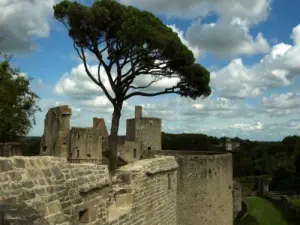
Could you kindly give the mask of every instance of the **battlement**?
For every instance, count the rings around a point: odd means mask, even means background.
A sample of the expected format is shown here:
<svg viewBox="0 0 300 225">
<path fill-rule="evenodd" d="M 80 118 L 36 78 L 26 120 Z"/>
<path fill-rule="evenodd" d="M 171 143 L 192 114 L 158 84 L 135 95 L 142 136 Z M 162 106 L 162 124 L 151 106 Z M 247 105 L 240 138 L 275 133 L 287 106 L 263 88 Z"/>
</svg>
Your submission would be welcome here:
<svg viewBox="0 0 300 225">
<path fill-rule="evenodd" d="M 2 181 L 0 200 L 12 204 L 18 204 L 21 210 L 14 212 L 14 216 L 8 217 L 10 212 L 7 207 L 2 209 L 3 216 L 13 224 L 20 225 L 26 220 L 28 224 L 38 224 L 43 218 L 50 224 L 62 225 L 85 224 L 90 225 L 94 224 L 113 225 L 127 224 L 138 225 L 177 225 L 176 207 L 177 165 L 174 157 L 162 157 L 140 161 L 120 168 L 116 175 L 117 180 L 113 183 L 110 178 L 107 166 L 90 164 L 72 164 L 61 158 L 43 156 L 45 157 L 22 157 L 0 158 L 0 177 Z M 26 209 L 28 214 L 22 213 Z M 7 176 L 8 180 L 2 179 Z"/>
</svg>

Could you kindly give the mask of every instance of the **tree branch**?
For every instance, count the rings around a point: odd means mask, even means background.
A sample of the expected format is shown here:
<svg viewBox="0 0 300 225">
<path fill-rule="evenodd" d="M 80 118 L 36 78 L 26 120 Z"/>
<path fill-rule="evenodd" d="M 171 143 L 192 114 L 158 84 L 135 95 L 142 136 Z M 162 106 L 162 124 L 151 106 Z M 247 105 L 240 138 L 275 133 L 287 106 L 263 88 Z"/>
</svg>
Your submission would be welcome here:
<svg viewBox="0 0 300 225">
<path fill-rule="evenodd" d="M 94 45 L 94 48 L 92 52 L 94 53 L 101 64 L 104 68 L 106 72 L 108 79 L 113 91 L 116 93 L 116 86 L 113 81 L 111 73 L 111 68 L 113 63 L 111 60 L 110 65 L 106 65 L 106 64 L 103 59 L 102 56 L 102 52 L 106 51 L 104 49 L 100 51 L 98 46 L 96 45 Z M 107 43 L 106 49 L 110 48 L 109 47 Z"/>
<path fill-rule="evenodd" d="M 98 82 L 90 72 L 88 68 L 86 60 L 86 55 L 85 57 L 84 51 L 82 47 L 80 48 L 80 52 L 79 50 L 75 45 L 74 43 L 73 46 L 75 49 L 78 55 L 82 60 L 84 64 L 85 70 L 87 74 L 93 82 L 99 86 L 103 91 L 107 97 L 111 102 L 113 104 L 114 104 L 114 100 L 108 92 L 101 80 L 100 77 L 100 64 L 98 67 L 98 80 L 99 80 Z"/>
<path fill-rule="evenodd" d="M 149 87 L 154 83 L 162 79 L 163 79 L 163 77 L 159 77 L 150 82 L 149 83 L 148 85 L 136 87 L 134 86 L 130 86 L 129 84 L 129 88 L 134 89 L 144 89 Z"/>
<path fill-rule="evenodd" d="M 166 94 L 174 93 L 178 94 L 180 92 L 175 90 L 175 89 L 179 87 L 177 85 L 171 88 L 168 88 L 163 91 L 154 93 L 138 92 L 134 92 L 126 96 L 125 96 L 124 100 L 126 100 L 134 96 L 139 96 L 150 97 Z"/>
</svg>

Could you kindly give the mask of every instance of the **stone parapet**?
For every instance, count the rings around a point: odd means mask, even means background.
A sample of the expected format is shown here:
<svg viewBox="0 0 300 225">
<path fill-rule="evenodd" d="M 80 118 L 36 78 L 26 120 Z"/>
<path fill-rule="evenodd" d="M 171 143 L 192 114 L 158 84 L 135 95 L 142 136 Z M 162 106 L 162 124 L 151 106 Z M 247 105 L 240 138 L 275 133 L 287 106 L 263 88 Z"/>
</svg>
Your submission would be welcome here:
<svg viewBox="0 0 300 225">
<path fill-rule="evenodd" d="M 118 171 L 120 172 L 136 172 L 136 171 L 151 175 L 156 173 L 169 171 L 174 170 L 178 168 L 178 165 L 174 157 L 170 156 L 162 156 L 155 158 L 151 159 L 147 159 L 138 161 L 132 164 L 127 165 L 123 167 Z"/>
<path fill-rule="evenodd" d="M 121 225 L 125 224 L 140 225 L 177 225 L 176 209 L 177 165 L 174 157 L 166 157 L 143 160 L 121 168 L 118 172 L 116 182 L 111 182 L 107 166 L 87 163 L 79 164 L 71 164 L 66 159 L 47 156 L 41 157 L 24 157 L 16 156 L 9 158 L 0 158 L 0 203 L 5 206 L 7 204 L 25 206 L 15 214 L 15 220 L 10 222 L 16 225 L 23 224 L 17 220 L 21 218 L 29 224 L 38 224 L 39 220 L 41 224 L 70 225 L 78 224 L 95 225 Z M 1 212 L 7 219 L 11 213 L 10 206 L 5 211 L 4 206 Z M 123 179 L 130 176 L 129 180 Z M 28 215 L 23 213 L 28 211 Z"/>
</svg>

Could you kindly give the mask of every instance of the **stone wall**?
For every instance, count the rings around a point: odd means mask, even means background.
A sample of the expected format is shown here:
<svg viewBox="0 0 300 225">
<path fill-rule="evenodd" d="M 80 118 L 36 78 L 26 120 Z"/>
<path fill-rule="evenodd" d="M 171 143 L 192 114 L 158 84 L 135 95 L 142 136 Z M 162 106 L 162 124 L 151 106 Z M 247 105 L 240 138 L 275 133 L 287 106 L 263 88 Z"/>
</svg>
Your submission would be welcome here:
<svg viewBox="0 0 300 225">
<path fill-rule="evenodd" d="M 110 220 L 112 225 L 138 224 L 145 225 L 177 225 L 176 206 L 177 176 L 177 172 L 176 170 L 178 166 L 174 158 L 175 157 L 164 157 L 162 158 L 141 160 L 123 167 L 119 171 L 118 178 L 124 182 L 131 183 L 131 187 L 133 187 L 134 199 L 135 202 L 132 205 L 130 213 L 118 220 L 113 217 Z M 110 213 L 108 214 L 112 215 L 114 214 Z"/>
<path fill-rule="evenodd" d="M 0 158 L 0 201 L 0 205 L 16 204 L 20 205 L 27 204 L 22 209 L 18 210 L 10 220 L 16 220 L 11 224 L 20 225 L 26 220 L 28 224 L 71 225 L 77 224 L 96 225 L 123 225 L 127 224 L 138 225 L 176 225 L 176 210 L 177 164 L 174 157 L 164 157 L 139 161 L 121 168 L 118 172 L 116 181 L 111 183 L 108 172 L 107 166 L 90 164 L 70 164 L 65 159 L 45 156 L 41 157 L 24 157 L 16 156 L 9 158 Z M 8 220 L 11 211 L 2 207 L 1 212 Z M 46 219 L 42 224 L 40 215 Z M 23 220 L 18 222 L 18 218 Z"/>
<path fill-rule="evenodd" d="M 242 208 L 242 188 L 241 184 L 237 181 L 234 181 L 233 184 L 233 192 L 232 190 L 233 198 L 233 216 L 235 219 L 237 215 L 238 215 Z"/>
<path fill-rule="evenodd" d="M 102 118 L 98 118 L 94 117 L 93 120 L 93 128 L 100 129 L 100 135 L 102 138 L 102 147 L 103 151 L 107 151 L 109 147 L 109 135 L 105 124 L 105 120 Z"/>
<path fill-rule="evenodd" d="M 141 143 L 141 151 L 157 150 L 161 150 L 161 119 L 156 118 L 144 117 L 140 119 L 137 119 L 135 123 L 136 127 L 136 141 L 140 143 Z"/>
<path fill-rule="evenodd" d="M 70 152 L 69 158 L 70 160 L 75 159 L 80 159 L 85 160 L 96 159 L 100 161 L 102 160 L 102 139 L 100 131 L 100 129 L 92 128 L 72 128 L 70 132 L 70 148 L 69 152 Z"/>
<path fill-rule="evenodd" d="M 118 145 L 118 151 L 119 157 L 121 157 L 125 162 L 130 163 L 134 162 L 138 160 L 140 160 L 141 154 L 140 148 L 140 144 L 136 142 L 126 141 L 125 142 L 125 143 L 121 145 Z"/>
<path fill-rule="evenodd" d="M 136 128 L 136 122 L 135 118 L 133 119 L 127 119 L 126 124 L 126 140 L 129 141 L 135 141 L 136 139 L 135 128 L 136 130 L 135 126 Z"/>
<path fill-rule="evenodd" d="M 70 125 L 71 109 L 67 106 L 61 106 L 52 108 L 47 112 L 46 117 L 44 121 L 44 131 L 43 135 L 41 139 L 41 144 L 40 155 L 48 155 L 60 157 L 67 158 L 69 153 L 69 139 Z"/>
<path fill-rule="evenodd" d="M 229 225 L 233 225 L 233 205 L 232 190 L 233 186 L 232 169 L 232 156 L 230 153 L 206 152 L 172 151 L 167 151 L 145 151 L 142 158 L 148 158 L 155 157 L 159 155 L 170 155 L 175 157 L 179 166 L 178 169 L 178 176 L 177 180 L 178 184 L 177 189 L 177 216 L 179 225 L 217 225 L 215 224 Z"/>
<path fill-rule="evenodd" d="M 127 120 L 126 127 L 126 141 L 135 142 L 139 143 L 140 147 L 138 148 L 140 151 L 139 155 L 140 153 L 141 155 L 143 151 L 156 150 L 160 150 L 162 149 L 161 144 L 161 126 L 162 122 L 161 119 L 157 118 L 149 117 L 143 117 L 142 114 L 142 107 L 140 106 L 136 106 L 135 109 L 135 118 L 129 119 Z"/>
</svg>

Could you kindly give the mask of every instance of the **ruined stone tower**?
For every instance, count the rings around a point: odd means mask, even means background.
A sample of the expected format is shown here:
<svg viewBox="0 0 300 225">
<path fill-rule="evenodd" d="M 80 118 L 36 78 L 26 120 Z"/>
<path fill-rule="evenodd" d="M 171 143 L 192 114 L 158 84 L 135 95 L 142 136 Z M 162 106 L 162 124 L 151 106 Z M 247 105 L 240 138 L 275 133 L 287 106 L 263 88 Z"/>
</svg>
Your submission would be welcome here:
<svg viewBox="0 0 300 225">
<path fill-rule="evenodd" d="M 91 160 L 95 161 L 96 163 L 100 163 L 102 159 L 102 138 L 100 133 L 100 129 L 90 128 L 72 128 L 70 134 L 70 140 L 69 159 L 72 163 L 73 161 L 78 162 L 83 162 Z M 97 162 L 95 160 L 99 160 L 99 162 Z"/>
<path fill-rule="evenodd" d="M 133 141 L 139 143 L 141 151 L 157 150 L 161 150 L 161 119 L 157 118 L 149 117 L 143 117 L 142 114 L 142 107 L 140 106 L 136 106 L 135 109 L 135 118 L 127 120 L 126 135 L 127 140 L 129 141 Z"/>
<path fill-rule="evenodd" d="M 67 106 L 61 106 L 49 109 L 45 119 L 44 132 L 41 143 L 40 155 L 47 155 L 65 158 L 73 162 L 94 162 L 97 164 L 102 164 L 102 151 L 104 147 L 108 146 L 108 134 L 106 129 L 104 119 L 93 118 L 93 127 L 87 128 L 74 128 L 70 129 L 71 108 Z"/>
<path fill-rule="evenodd" d="M 67 106 L 58 106 L 60 107 L 51 108 L 48 112 L 44 121 L 44 131 L 41 142 L 40 155 L 48 155 L 66 158 L 68 158 L 69 152 L 69 144 L 70 122 L 70 118 L 72 113 L 71 109 Z"/>
</svg>

